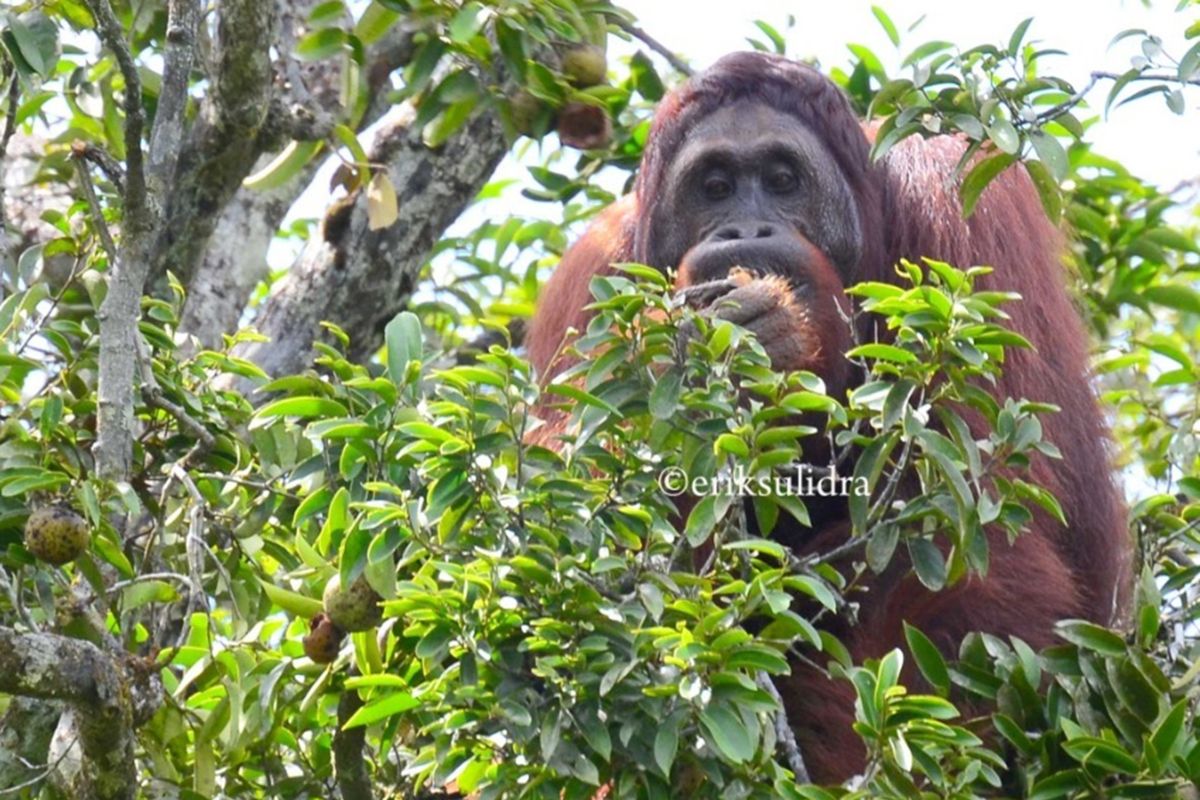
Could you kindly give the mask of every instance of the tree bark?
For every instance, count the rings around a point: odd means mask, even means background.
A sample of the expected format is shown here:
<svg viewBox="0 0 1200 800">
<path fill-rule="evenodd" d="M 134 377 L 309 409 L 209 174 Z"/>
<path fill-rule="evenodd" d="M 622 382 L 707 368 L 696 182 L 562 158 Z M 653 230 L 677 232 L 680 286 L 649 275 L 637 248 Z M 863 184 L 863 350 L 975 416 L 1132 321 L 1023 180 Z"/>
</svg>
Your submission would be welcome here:
<svg viewBox="0 0 1200 800">
<path fill-rule="evenodd" d="M 368 156 L 373 163 L 385 163 L 398 196 L 400 219 L 391 226 L 374 232 L 368 228 L 365 191 L 328 215 L 319 234 L 312 237 L 287 276 L 279 282 L 255 324 L 270 341 L 244 344 L 239 352 L 274 376 L 301 370 L 310 361 L 323 319 L 343 327 L 352 338 L 352 357 L 360 360 L 378 347 L 384 327 L 410 296 L 419 272 L 434 244 L 485 184 L 508 149 L 499 119 L 488 111 L 478 112 L 448 141 L 436 151 L 425 146 L 420 130 L 410 126 L 415 111 L 406 103 L 383 122 Z"/>
<path fill-rule="evenodd" d="M 47 633 L 19 633 L 10 628 L 0 627 L 0 691 L 23 697 L 62 701 L 76 708 L 74 729 L 83 755 L 84 776 L 89 791 L 101 800 L 133 798 L 136 792 L 132 687 L 127 668 L 90 642 Z"/>
<path fill-rule="evenodd" d="M 179 328 L 196 337 L 203 347 L 220 348 L 223 334 L 235 332 L 254 287 L 268 276 L 268 250 L 284 218 L 319 169 L 321 161 L 316 159 L 283 186 L 268 190 L 239 188 L 223 207 L 191 280 L 187 284 L 188 295 Z M 390 107 L 391 72 L 408 62 L 414 50 L 415 27 L 399 24 L 367 51 L 372 100 L 356 129 L 360 131 L 374 124 Z M 306 95 L 310 104 L 326 107 L 337 99 L 340 70 L 336 61 L 329 60 L 306 65 L 304 72 L 283 66 L 276 69 L 290 74 L 291 92 Z M 289 9 L 283 16 L 281 30 L 298 35 L 292 16 L 304 20 L 308 3 Z M 251 172 L 266 166 L 271 157 L 261 156 Z"/>
</svg>

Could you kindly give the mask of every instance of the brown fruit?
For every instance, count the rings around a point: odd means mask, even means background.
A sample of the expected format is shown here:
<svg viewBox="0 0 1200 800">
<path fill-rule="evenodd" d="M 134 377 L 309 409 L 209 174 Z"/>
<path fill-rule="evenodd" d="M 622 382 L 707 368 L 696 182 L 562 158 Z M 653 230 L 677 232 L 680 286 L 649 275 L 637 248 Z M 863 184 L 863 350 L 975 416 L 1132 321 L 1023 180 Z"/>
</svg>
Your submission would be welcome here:
<svg viewBox="0 0 1200 800">
<path fill-rule="evenodd" d="M 309 634 L 303 637 L 302 642 L 305 654 L 315 663 L 324 664 L 332 663 L 338 657 L 341 642 L 345 633 L 324 614 L 317 614 L 311 621 Z"/>
<path fill-rule="evenodd" d="M 589 44 L 575 45 L 567 50 L 562 57 L 562 69 L 565 76 L 576 86 L 584 88 L 605 83 L 607 76 L 607 62 L 604 48 L 595 45 Z"/>
<path fill-rule="evenodd" d="M 379 624 L 382 619 L 381 597 L 372 589 L 363 576 L 359 576 L 347 589 L 343 590 L 341 586 L 340 577 L 335 575 L 328 583 L 324 592 L 324 604 L 325 612 L 334 625 L 348 632 L 359 632 L 368 630 Z"/>
<path fill-rule="evenodd" d="M 62 565 L 74 560 L 86 550 L 90 542 L 90 531 L 85 519 L 66 506 L 47 506 L 36 510 L 28 517 L 24 529 L 24 545 L 39 560 L 55 565 Z"/>
<path fill-rule="evenodd" d="M 605 109 L 577 101 L 566 103 L 559 111 L 557 122 L 557 128 L 560 140 L 564 145 L 581 149 L 595 149 L 605 147 L 612 139 L 612 124 Z"/>
</svg>

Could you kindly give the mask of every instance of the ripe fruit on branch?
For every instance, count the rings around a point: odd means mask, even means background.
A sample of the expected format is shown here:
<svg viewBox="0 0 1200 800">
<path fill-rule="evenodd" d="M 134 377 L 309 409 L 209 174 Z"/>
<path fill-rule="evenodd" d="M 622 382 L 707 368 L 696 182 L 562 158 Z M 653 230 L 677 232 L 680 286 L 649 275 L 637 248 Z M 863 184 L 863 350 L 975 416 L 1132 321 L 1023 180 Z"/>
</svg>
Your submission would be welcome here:
<svg viewBox="0 0 1200 800">
<path fill-rule="evenodd" d="M 560 140 L 564 145 L 581 149 L 596 149 L 606 146 L 612 138 L 612 124 L 605 109 L 597 106 L 577 101 L 573 101 L 564 105 L 559 111 L 557 121 L 557 129 Z"/>
<path fill-rule="evenodd" d="M 332 663 L 337 658 L 344 633 L 339 627 L 332 622 L 326 614 L 317 614 L 310 622 L 310 632 L 301 640 L 305 654 L 315 663 L 324 664 Z"/>
<path fill-rule="evenodd" d="M 71 509 L 64 506 L 44 506 L 30 514 L 24 528 L 24 543 L 27 550 L 40 560 L 55 565 L 62 565 L 73 561 L 86 550 L 90 541 L 90 531 L 86 520 Z"/>
<path fill-rule="evenodd" d="M 368 630 L 380 623 L 382 619 L 381 597 L 372 589 L 363 576 L 359 576 L 349 587 L 343 590 L 339 576 L 335 575 L 328 583 L 324 592 L 324 604 L 325 612 L 334 625 L 348 632 L 359 632 Z"/>
</svg>

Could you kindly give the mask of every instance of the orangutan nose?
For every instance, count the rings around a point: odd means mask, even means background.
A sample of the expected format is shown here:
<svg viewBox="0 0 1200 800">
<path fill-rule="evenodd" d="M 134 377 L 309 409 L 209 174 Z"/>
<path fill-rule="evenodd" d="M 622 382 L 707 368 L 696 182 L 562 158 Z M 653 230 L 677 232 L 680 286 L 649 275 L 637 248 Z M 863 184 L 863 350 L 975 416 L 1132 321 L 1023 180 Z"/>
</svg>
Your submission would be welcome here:
<svg viewBox="0 0 1200 800">
<path fill-rule="evenodd" d="M 779 231 L 775 226 L 768 223 L 756 222 L 745 222 L 723 225 L 710 235 L 710 241 L 723 242 L 743 240 L 769 239 L 778 235 Z"/>
</svg>

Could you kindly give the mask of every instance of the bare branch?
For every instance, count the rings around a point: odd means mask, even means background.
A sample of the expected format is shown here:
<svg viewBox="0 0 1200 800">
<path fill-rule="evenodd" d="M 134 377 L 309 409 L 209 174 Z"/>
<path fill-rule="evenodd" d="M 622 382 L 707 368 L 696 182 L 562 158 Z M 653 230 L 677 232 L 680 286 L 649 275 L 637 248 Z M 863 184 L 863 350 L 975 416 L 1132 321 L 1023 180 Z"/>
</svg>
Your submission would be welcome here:
<svg viewBox="0 0 1200 800">
<path fill-rule="evenodd" d="M 152 194 L 160 196 L 174 170 L 182 144 L 190 74 L 195 57 L 196 32 L 199 19 L 199 0 L 170 0 L 169 5 L 162 85 L 158 100 L 153 129 L 151 135 L 148 170 Z"/>
<path fill-rule="evenodd" d="M 361 726 L 345 730 L 344 725 L 363 704 L 356 689 L 344 689 L 339 700 L 337 715 L 338 725 L 333 737 L 332 751 L 335 773 L 341 800 L 374 800 L 374 794 L 370 775 L 366 767 L 364 752 L 366 727 Z"/>
<path fill-rule="evenodd" d="M 124 134 L 126 154 L 126 172 L 128 185 L 125 197 L 126 225 L 145 223 L 138 219 L 145 210 L 147 200 L 142 143 L 145 120 L 142 102 L 142 87 L 138 69 L 128 45 L 125 32 L 115 15 L 109 0 L 85 0 L 97 23 L 98 33 L 103 43 L 113 54 L 125 81 L 124 98 L 125 123 Z"/>
<path fill-rule="evenodd" d="M 663 44 L 648 33 L 631 22 L 619 17 L 615 21 L 617 26 L 626 33 L 642 42 L 665 59 L 676 70 L 682 74 L 690 77 L 693 73 L 692 68 L 678 56 Z"/>
<path fill-rule="evenodd" d="M 412 292 L 420 270 L 435 242 L 482 188 L 507 150 L 499 120 L 490 112 L 478 113 L 436 151 L 425 146 L 420 129 L 410 126 L 415 111 L 409 105 L 399 107 L 378 129 L 376 143 L 368 152 L 371 162 L 386 164 L 402 210 L 401 220 L 383 230 L 369 230 L 365 191 L 353 196 L 327 214 L 321 235 L 311 237 L 299 259 L 268 300 L 256 325 L 272 341 L 246 344 L 238 353 L 255 361 L 270 374 L 285 374 L 306 365 L 321 320 L 330 320 L 344 327 L 352 338 L 355 358 L 363 357 L 378 346 L 384 326 Z"/>
<path fill-rule="evenodd" d="M 779 707 L 774 719 L 777 741 L 793 774 L 795 784 L 807 784 L 811 782 L 804 759 L 788 719 L 782 697 L 769 674 L 759 671 L 755 682 L 775 700 Z"/>
<path fill-rule="evenodd" d="M 1124 74 L 1102 71 L 1093 71 L 1090 75 L 1087 83 L 1067 99 L 1039 113 L 1036 118 L 1036 123 L 1043 123 L 1054 119 L 1070 111 L 1080 104 L 1100 80 L 1111 80 L 1115 81 L 1123 78 Z M 1200 86 L 1200 78 L 1193 78 L 1181 80 L 1178 75 L 1163 73 L 1143 73 L 1127 79 L 1131 82 L 1155 81 L 1165 83 L 1177 83 L 1183 85 L 1195 85 Z"/>
<path fill-rule="evenodd" d="M 81 712 L 76 715 L 77 734 L 86 760 L 85 770 L 91 790 L 99 800 L 131 800 L 136 794 L 136 763 L 134 757 L 133 679 L 129 667 L 87 641 L 46 633 L 21 633 L 0 625 L 0 691 L 19 696 L 63 701 L 76 707 Z"/>
</svg>

